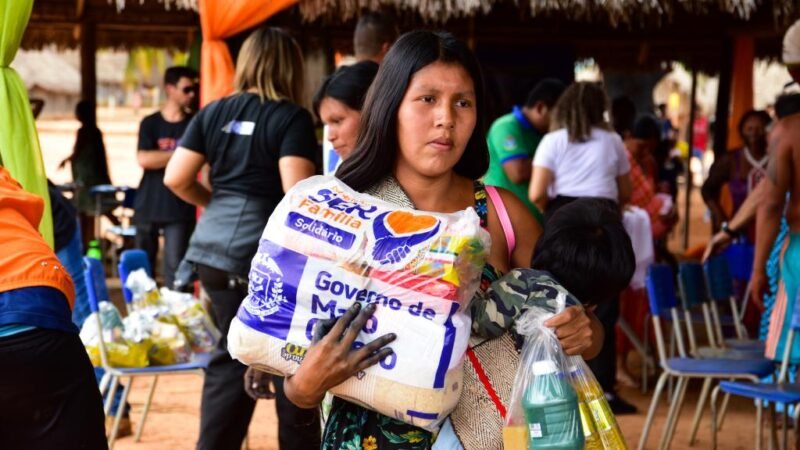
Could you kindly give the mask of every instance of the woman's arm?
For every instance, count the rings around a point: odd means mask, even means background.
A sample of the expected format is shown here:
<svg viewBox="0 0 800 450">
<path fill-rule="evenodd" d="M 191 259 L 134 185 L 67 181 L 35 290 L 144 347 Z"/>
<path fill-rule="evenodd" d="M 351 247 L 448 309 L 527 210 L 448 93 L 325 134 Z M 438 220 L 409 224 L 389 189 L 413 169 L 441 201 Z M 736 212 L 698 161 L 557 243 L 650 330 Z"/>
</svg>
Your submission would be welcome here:
<svg viewBox="0 0 800 450">
<path fill-rule="evenodd" d="M 304 157 L 296 156 L 284 156 L 279 159 L 279 169 L 283 191 L 288 192 L 297 182 L 315 175 L 315 166 L 314 162 Z"/>
<path fill-rule="evenodd" d="M 545 211 L 548 203 L 548 189 L 554 180 L 554 173 L 549 169 L 539 166 L 534 165 L 529 190 L 529 198 L 541 211 Z"/>
<path fill-rule="evenodd" d="M 503 189 L 498 189 L 511 221 L 516 243 L 515 248 L 511 254 L 510 262 L 510 268 L 526 267 L 530 267 L 533 250 L 538 239 L 542 233 L 542 227 L 536 220 L 525 205 L 512 193 Z"/>
<path fill-rule="evenodd" d="M 164 179 L 164 184 L 180 198 L 185 201 L 191 204 L 202 207 L 207 206 L 210 200 L 210 191 L 204 187 L 198 182 L 197 177 L 200 170 L 206 160 L 203 154 L 181 147 L 179 147 L 174 153 L 166 167 Z"/>
</svg>

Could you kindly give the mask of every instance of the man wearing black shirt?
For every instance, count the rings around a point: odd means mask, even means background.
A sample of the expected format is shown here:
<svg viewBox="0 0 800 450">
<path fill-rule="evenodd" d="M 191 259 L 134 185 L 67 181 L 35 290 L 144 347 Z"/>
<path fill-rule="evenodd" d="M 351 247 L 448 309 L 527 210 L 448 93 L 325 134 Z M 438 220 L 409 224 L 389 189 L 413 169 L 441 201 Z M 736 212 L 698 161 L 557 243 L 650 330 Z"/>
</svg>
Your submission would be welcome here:
<svg viewBox="0 0 800 450">
<path fill-rule="evenodd" d="M 159 248 L 159 234 L 164 233 L 164 256 L 163 273 L 165 285 L 172 288 L 175 272 L 186 251 L 196 220 L 196 209 L 173 194 L 163 183 L 164 170 L 192 116 L 190 108 L 197 94 L 197 72 L 187 67 L 178 66 L 167 69 L 164 76 L 164 87 L 167 99 L 163 107 L 153 114 L 144 118 L 140 125 L 137 158 L 144 171 L 135 202 L 136 247 L 143 249 L 148 253 L 151 267 L 155 273 L 155 263 Z"/>
</svg>

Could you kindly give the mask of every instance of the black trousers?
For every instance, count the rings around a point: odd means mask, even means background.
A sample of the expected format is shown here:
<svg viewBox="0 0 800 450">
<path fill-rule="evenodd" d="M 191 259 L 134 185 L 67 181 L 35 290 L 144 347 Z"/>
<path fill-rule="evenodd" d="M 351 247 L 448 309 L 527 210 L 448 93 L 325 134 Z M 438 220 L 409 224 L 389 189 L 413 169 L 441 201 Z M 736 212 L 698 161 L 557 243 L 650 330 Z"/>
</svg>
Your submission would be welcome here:
<svg viewBox="0 0 800 450">
<path fill-rule="evenodd" d="M 195 226 L 194 222 L 180 222 L 170 223 L 148 222 L 142 223 L 136 222 L 136 229 L 135 246 L 147 252 L 151 268 L 156 274 L 156 261 L 159 249 L 159 235 L 163 229 L 164 240 L 163 277 L 165 287 L 173 289 L 175 273 L 188 248 L 189 242 Z"/>
<path fill-rule="evenodd" d="M 595 310 L 595 314 L 602 324 L 605 335 L 602 348 L 599 354 L 593 359 L 587 362 L 604 391 L 605 392 L 614 393 L 616 381 L 616 334 L 615 327 L 620 314 L 619 298 L 616 298 L 600 303 Z"/>
<path fill-rule="evenodd" d="M 199 264 L 198 271 L 201 283 L 211 299 L 214 317 L 222 334 L 222 338 L 216 350 L 212 352 L 211 360 L 205 375 L 201 405 L 201 419 L 200 434 L 197 450 L 238 450 L 246 434 L 255 406 L 255 401 L 246 394 L 243 387 L 243 376 L 247 367 L 231 357 L 227 350 L 227 332 L 240 304 L 247 294 L 247 286 L 240 283 L 230 283 L 230 274 Z M 301 409 L 290 402 L 283 393 L 283 378 L 275 377 L 276 407 L 279 425 L 278 435 L 280 450 L 306 450 L 321 448 L 321 428 L 318 409 Z"/>
<path fill-rule="evenodd" d="M 34 450 L 41 449 L 107 449 L 102 401 L 88 356 L 77 334 L 38 328 L 25 332 L 0 338 L 0 448 L 5 450 L 14 449 Z"/>
</svg>

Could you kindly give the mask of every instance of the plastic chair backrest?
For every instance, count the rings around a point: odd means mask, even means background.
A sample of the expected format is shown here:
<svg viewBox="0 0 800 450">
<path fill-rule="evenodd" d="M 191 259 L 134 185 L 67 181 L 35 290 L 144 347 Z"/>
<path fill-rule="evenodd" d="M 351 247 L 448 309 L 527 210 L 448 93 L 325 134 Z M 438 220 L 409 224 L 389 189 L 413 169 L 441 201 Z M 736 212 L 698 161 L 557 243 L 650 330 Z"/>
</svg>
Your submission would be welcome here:
<svg viewBox="0 0 800 450">
<path fill-rule="evenodd" d="M 699 306 L 707 300 L 705 286 L 703 269 L 700 263 L 688 262 L 679 264 L 679 271 L 678 278 L 681 295 L 682 304 L 685 309 L 690 309 Z"/>
<path fill-rule="evenodd" d="M 148 275 L 152 278 L 153 274 L 150 265 L 147 253 L 143 250 L 139 249 L 130 249 L 122 252 L 120 256 L 120 261 L 118 265 L 118 271 L 122 286 L 123 295 L 126 303 L 130 303 L 132 300 L 132 294 L 129 289 L 125 286 L 128 276 L 135 270 L 144 268 Z"/>
<path fill-rule="evenodd" d="M 733 294 L 733 282 L 727 258 L 723 255 L 718 255 L 709 259 L 704 265 L 705 279 L 709 298 L 715 301 L 728 301 Z"/>
<path fill-rule="evenodd" d="M 646 279 L 646 286 L 652 314 L 658 316 L 669 313 L 669 310 L 678 306 L 675 290 L 672 270 L 668 265 L 660 264 L 654 264 L 649 267 Z"/>
<path fill-rule="evenodd" d="M 90 310 L 92 312 L 98 312 L 99 306 L 99 301 L 108 300 L 107 288 L 105 284 L 105 274 L 101 263 L 99 260 L 89 257 L 83 257 L 84 274 Z"/>
<path fill-rule="evenodd" d="M 754 245 L 746 242 L 737 242 L 730 245 L 724 254 L 728 261 L 731 275 L 734 279 L 744 281 L 749 281 L 752 273 L 754 258 Z"/>
</svg>

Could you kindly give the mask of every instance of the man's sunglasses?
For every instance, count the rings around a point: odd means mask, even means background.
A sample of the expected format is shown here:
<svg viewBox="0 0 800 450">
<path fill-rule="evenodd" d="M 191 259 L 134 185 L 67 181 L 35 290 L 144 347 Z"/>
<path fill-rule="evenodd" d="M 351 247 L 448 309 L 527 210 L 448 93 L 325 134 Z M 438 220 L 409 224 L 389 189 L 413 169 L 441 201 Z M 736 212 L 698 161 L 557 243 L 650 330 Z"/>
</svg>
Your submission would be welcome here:
<svg viewBox="0 0 800 450">
<path fill-rule="evenodd" d="M 191 86 L 185 86 L 182 90 L 183 93 L 187 95 L 191 93 L 197 93 L 197 86 L 195 85 Z"/>
</svg>

